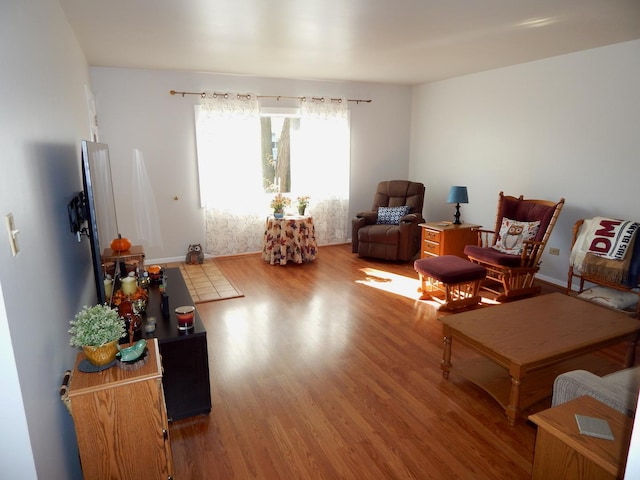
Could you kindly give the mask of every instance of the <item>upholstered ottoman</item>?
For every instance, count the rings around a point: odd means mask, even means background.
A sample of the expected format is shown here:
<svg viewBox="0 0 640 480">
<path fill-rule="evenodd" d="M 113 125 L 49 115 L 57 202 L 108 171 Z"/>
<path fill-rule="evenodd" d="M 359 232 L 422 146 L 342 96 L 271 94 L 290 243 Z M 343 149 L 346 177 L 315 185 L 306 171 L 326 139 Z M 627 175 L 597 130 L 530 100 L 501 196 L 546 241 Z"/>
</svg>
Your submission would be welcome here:
<svg viewBox="0 0 640 480">
<path fill-rule="evenodd" d="M 477 304 L 482 299 L 478 293 L 482 282 L 486 276 L 486 269 L 479 265 L 453 255 L 444 255 L 442 256 L 419 259 L 414 262 L 414 268 L 419 274 L 421 285 L 420 290 L 422 294 L 421 299 L 433 298 L 441 303 L 440 310 L 450 310 Z"/>
</svg>

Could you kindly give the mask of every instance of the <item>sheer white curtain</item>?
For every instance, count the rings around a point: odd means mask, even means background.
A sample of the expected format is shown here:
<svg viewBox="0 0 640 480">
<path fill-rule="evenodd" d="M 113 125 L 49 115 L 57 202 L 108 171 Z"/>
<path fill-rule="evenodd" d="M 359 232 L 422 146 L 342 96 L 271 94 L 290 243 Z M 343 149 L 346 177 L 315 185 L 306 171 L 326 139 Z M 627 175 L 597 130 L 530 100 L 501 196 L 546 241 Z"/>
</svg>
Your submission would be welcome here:
<svg viewBox="0 0 640 480">
<path fill-rule="evenodd" d="M 261 251 L 265 218 L 270 212 L 269 203 L 274 194 L 263 192 L 260 109 L 255 94 L 246 99 L 245 95 L 213 96 L 208 94 L 202 105 L 195 106 L 196 129 L 201 203 L 205 209 L 206 229 L 205 252 L 217 256 Z M 349 119 L 346 98 L 339 101 L 315 99 L 301 102 L 299 124 L 291 132 L 291 192 L 282 192 L 291 199 L 295 210 L 295 196 L 311 196 L 309 212 L 314 218 L 318 244 L 345 243 L 348 237 L 348 216 L 350 161 L 350 144 Z"/>
<path fill-rule="evenodd" d="M 138 149 L 134 147 L 132 157 L 132 193 L 133 205 L 137 206 L 133 210 L 133 214 L 135 226 L 135 236 L 134 238 L 136 242 L 150 247 L 162 247 L 163 243 L 160 228 L 159 216 L 156 205 L 155 198 L 145 164 L 142 152 Z"/>
<path fill-rule="evenodd" d="M 300 110 L 300 125 L 298 130 L 291 133 L 291 183 L 296 195 L 308 195 L 312 198 L 308 213 L 313 215 L 318 244 L 345 243 L 348 238 L 348 216 L 350 173 L 350 132 L 347 99 L 333 100 L 327 98 L 303 101 Z"/>
<path fill-rule="evenodd" d="M 251 94 L 247 100 L 246 95 L 212 96 L 196 107 L 196 129 L 201 203 L 205 210 L 206 232 L 204 251 L 215 256 L 261 251 L 267 200 L 262 188 L 259 104 L 255 95 Z"/>
</svg>

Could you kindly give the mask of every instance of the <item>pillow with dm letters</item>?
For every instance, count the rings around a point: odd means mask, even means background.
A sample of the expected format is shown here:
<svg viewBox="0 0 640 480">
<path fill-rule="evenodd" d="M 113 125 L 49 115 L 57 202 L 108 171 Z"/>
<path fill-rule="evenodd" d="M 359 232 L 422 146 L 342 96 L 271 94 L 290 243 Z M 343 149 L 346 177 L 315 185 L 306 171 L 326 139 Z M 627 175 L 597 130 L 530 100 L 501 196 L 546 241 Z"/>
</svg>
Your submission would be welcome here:
<svg viewBox="0 0 640 480">
<path fill-rule="evenodd" d="M 499 237 L 496 243 L 492 248 L 508 254 L 519 255 L 522 253 L 524 241 L 534 239 L 538 231 L 540 225 L 540 221 L 530 222 L 521 222 L 506 218 L 503 218 L 499 233 Z"/>
<path fill-rule="evenodd" d="M 401 219 L 404 215 L 408 214 L 410 210 L 410 206 L 402 206 L 398 207 L 378 207 L 378 216 L 376 222 L 378 224 L 398 225 Z"/>
</svg>

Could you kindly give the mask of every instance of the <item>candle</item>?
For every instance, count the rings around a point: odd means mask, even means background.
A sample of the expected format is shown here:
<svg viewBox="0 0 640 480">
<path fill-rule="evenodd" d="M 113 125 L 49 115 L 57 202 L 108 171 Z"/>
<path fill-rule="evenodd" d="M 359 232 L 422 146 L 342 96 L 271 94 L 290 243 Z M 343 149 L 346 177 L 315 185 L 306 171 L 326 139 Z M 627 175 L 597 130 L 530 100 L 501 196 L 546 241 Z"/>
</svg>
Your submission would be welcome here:
<svg viewBox="0 0 640 480">
<path fill-rule="evenodd" d="M 107 299 L 110 299 L 112 295 L 113 289 L 113 280 L 111 279 L 104 279 L 104 285 L 105 295 Z"/>
<path fill-rule="evenodd" d="M 177 320 L 179 330 L 187 330 L 193 328 L 194 324 L 195 308 L 194 306 L 182 306 L 175 309 Z"/>
<path fill-rule="evenodd" d="M 131 276 L 132 277 L 128 277 L 122 278 L 121 283 L 121 288 L 123 293 L 128 296 L 135 294 L 137 287 L 137 282 L 135 277 Z"/>
</svg>

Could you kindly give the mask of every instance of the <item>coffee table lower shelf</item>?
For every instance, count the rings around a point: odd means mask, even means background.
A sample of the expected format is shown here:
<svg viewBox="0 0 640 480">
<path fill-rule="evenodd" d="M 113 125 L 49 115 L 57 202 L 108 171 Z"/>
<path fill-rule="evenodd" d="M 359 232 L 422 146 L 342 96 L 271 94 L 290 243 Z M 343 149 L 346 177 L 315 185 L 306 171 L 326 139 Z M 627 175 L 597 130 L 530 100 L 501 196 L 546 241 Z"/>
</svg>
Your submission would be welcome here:
<svg viewBox="0 0 640 480">
<path fill-rule="evenodd" d="M 551 396 L 553 382 L 558 375 L 573 370 L 580 369 L 589 371 L 597 375 L 605 375 L 624 368 L 622 365 L 602 355 L 594 354 L 587 354 L 529 372 L 522 381 L 519 400 L 518 413 Z M 449 372 L 462 377 L 478 386 L 488 393 L 506 410 L 508 406 L 511 388 L 511 380 L 507 369 L 483 357 L 473 357 L 475 358 L 456 362 L 452 366 Z"/>
</svg>

